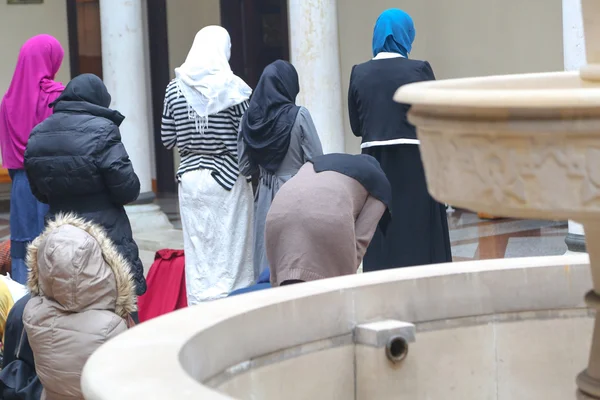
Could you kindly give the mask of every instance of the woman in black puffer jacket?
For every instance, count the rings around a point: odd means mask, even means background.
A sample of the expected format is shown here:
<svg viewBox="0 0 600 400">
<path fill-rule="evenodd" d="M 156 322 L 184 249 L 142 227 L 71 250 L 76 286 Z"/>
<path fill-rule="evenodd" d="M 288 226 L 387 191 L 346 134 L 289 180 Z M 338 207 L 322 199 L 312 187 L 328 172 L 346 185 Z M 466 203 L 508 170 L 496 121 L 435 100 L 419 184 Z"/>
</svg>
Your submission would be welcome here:
<svg viewBox="0 0 600 400">
<path fill-rule="evenodd" d="M 111 97 L 101 79 L 91 74 L 83 74 L 73 79 L 67 86 L 64 91 L 51 106 L 54 110 L 54 114 L 33 129 L 27 145 L 24 164 L 33 194 L 38 200 L 50 206 L 48 220 L 62 212 L 72 212 L 103 227 L 120 252 L 130 263 L 135 280 L 137 294 L 141 295 L 147 290 L 137 245 L 133 239 L 130 222 L 123 206 L 136 200 L 140 191 L 140 183 L 121 140 L 119 126 L 125 118 L 122 114 L 109 108 Z"/>
</svg>

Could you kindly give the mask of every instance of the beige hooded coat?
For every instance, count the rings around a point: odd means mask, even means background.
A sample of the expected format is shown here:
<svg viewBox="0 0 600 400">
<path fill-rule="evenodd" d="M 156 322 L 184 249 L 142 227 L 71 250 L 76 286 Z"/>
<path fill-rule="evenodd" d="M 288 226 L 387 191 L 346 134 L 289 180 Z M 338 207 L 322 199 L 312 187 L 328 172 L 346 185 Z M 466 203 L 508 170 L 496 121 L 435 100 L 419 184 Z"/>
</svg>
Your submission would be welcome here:
<svg viewBox="0 0 600 400">
<path fill-rule="evenodd" d="M 37 373 L 44 388 L 42 399 L 53 400 L 83 399 L 80 384 L 81 373 L 85 363 L 92 353 L 104 343 L 127 329 L 126 318 L 135 308 L 135 293 L 129 266 L 100 227 L 82 220 L 71 214 L 58 216 L 28 248 L 27 263 L 30 270 L 28 284 L 32 297 L 24 311 L 23 320 L 30 344 L 34 354 Z"/>
</svg>

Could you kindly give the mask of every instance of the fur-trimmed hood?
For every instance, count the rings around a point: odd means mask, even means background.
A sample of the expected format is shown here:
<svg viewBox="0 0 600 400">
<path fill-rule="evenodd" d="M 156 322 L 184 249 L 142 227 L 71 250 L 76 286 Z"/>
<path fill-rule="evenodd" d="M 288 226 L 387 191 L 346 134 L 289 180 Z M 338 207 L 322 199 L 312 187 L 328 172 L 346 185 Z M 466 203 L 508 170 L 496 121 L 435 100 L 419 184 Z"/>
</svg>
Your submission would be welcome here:
<svg viewBox="0 0 600 400">
<path fill-rule="evenodd" d="M 53 301 L 63 310 L 69 312 L 82 312 L 88 310 L 110 310 L 124 318 L 136 310 L 135 292 L 129 264 L 120 254 L 101 227 L 80 218 L 73 214 L 60 214 L 50 222 L 44 232 L 32 242 L 28 249 L 26 262 L 29 268 L 28 286 L 32 296 L 43 296 Z"/>
</svg>

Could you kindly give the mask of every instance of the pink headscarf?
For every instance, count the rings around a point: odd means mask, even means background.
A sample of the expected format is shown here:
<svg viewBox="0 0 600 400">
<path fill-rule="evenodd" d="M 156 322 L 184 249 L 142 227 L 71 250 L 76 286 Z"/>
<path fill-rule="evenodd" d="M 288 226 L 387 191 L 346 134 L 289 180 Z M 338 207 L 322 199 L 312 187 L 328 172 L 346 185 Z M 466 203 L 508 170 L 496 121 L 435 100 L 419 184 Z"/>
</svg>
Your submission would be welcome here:
<svg viewBox="0 0 600 400">
<path fill-rule="evenodd" d="M 62 84 L 53 80 L 61 65 L 64 57 L 64 50 L 57 39 L 49 35 L 44 34 L 33 37 L 24 43 L 20 51 L 15 71 L 9 88 L 0 105 L 0 145 L 2 152 L 3 167 L 10 169 L 22 169 L 24 154 L 28 139 L 33 128 L 53 113 L 48 105 L 57 98 L 64 89 Z"/>
</svg>

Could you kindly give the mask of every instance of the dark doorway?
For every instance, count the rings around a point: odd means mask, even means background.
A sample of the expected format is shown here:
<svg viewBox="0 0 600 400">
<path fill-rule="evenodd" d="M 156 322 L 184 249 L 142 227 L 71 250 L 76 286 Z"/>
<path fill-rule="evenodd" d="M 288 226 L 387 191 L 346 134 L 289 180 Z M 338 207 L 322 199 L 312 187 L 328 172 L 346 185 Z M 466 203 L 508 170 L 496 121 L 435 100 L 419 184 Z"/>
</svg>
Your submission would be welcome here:
<svg viewBox="0 0 600 400">
<path fill-rule="evenodd" d="M 83 73 L 92 73 L 102 78 L 101 32 L 100 27 L 100 11 L 99 0 L 67 0 L 67 9 L 69 41 L 71 76 L 74 77 Z"/>
<path fill-rule="evenodd" d="M 151 86 L 152 108 L 153 124 L 154 130 L 153 135 L 155 154 L 156 176 L 156 182 L 153 182 L 153 190 L 158 194 L 169 194 L 176 193 L 177 189 L 173 151 L 165 148 L 162 143 L 161 134 L 161 125 L 165 90 L 170 80 L 169 49 L 167 23 L 167 7 L 166 0 L 147 0 L 147 9 L 149 44 Z"/>
<path fill-rule="evenodd" d="M 287 0 L 221 0 L 221 18 L 222 26 L 228 30 L 232 39 L 232 53 L 230 62 L 234 73 L 243 78 L 251 87 L 255 88 L 264 68 L 272 62 L 278 59 L 289 60 L 289 46 Z"/>
</svg>

